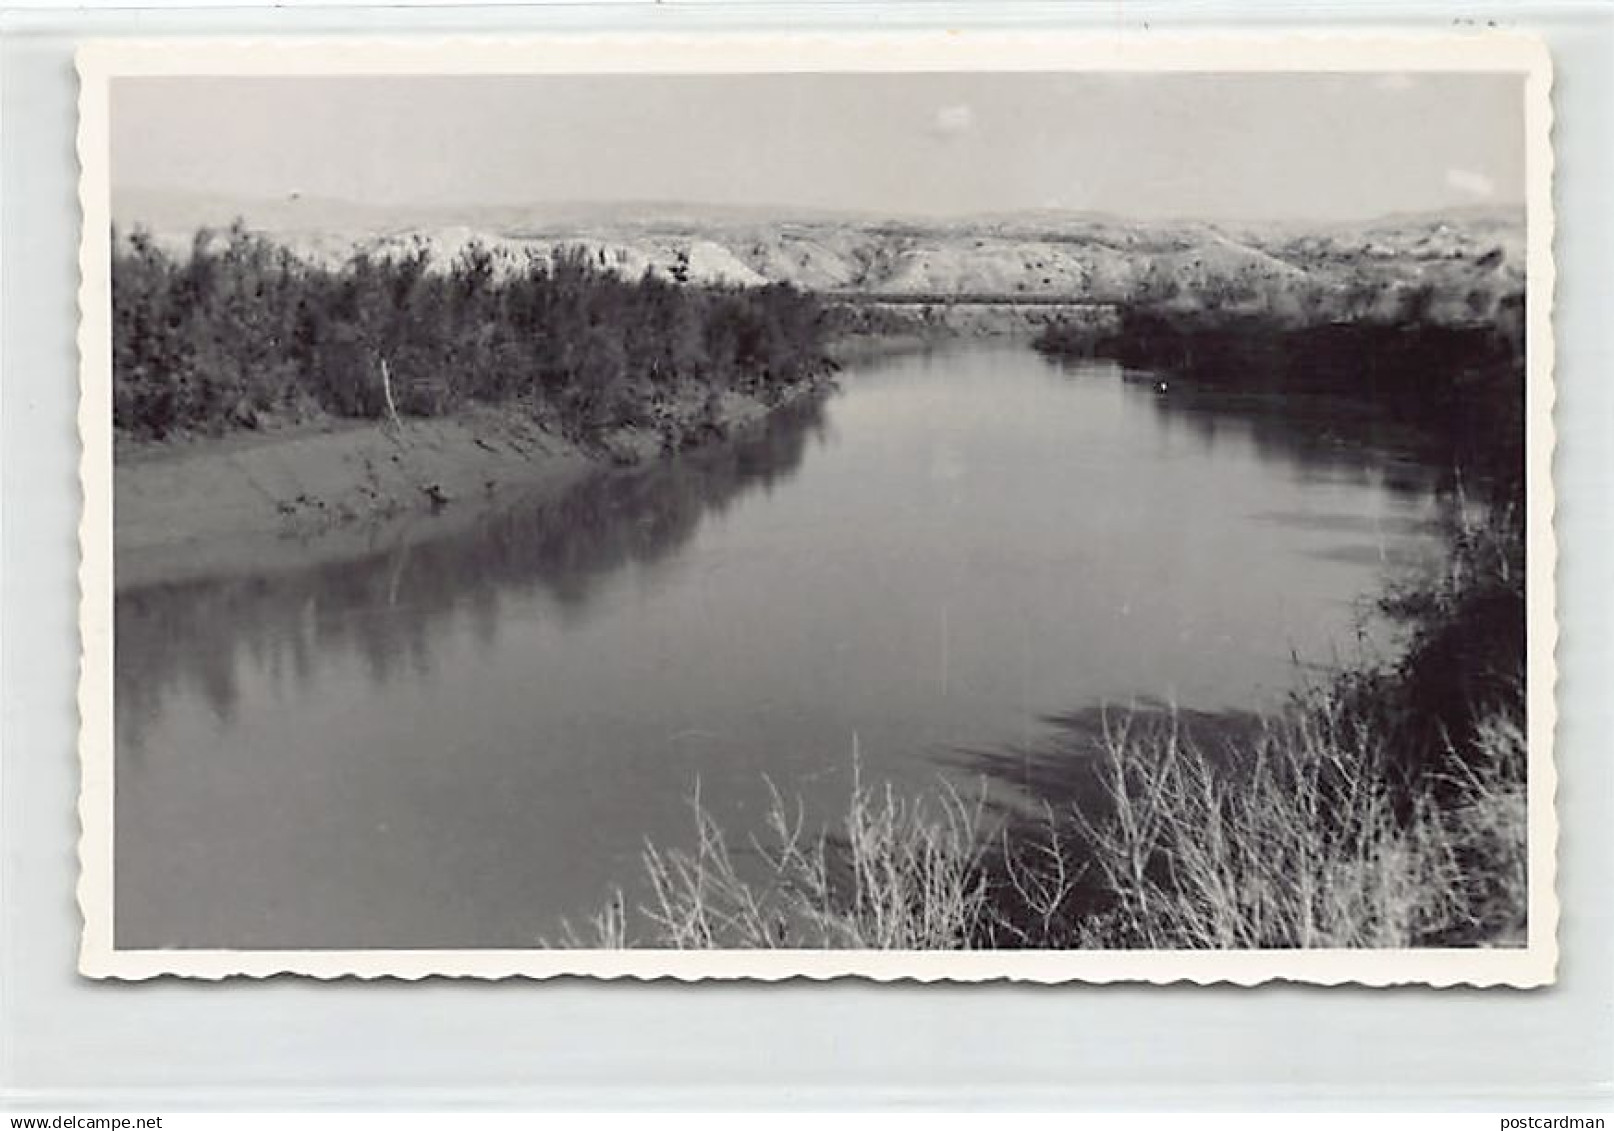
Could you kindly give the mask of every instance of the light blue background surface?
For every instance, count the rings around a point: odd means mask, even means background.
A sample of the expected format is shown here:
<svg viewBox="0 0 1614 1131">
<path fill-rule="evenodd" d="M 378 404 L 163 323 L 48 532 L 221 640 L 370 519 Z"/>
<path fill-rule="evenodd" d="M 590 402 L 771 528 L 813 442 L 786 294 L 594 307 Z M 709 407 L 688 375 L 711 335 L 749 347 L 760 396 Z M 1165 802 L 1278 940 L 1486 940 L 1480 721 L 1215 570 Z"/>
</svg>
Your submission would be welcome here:
<svg viewBox="0 0 1614 1131">
<path fill-rule="evenodd" d="M 1561 984 L 1547 991 L 1088 988 L 662 985 L 386 983 L 91 984 L 75 975 L 77 476 L 75 314 L 77 231 L 72 34 L 85 32 L 554 27 L 865 26 L 1065 23 L 1086 11 L 1094 28 L 1173 27 L 1164 5 L 973 5 L 607 5 L 582 9 L 242 12 L 68 14 L 11 9 L 0 54 L 0 303 L 0 678 L 4 678 L 0 739 L 0 1105 L 69 1110 L 352 1106 L 681 1106 L 1470 1107 L 1495 1110 L 1608 1107 L 1614 1070 L 1614 888 L 1608 808 L 1614 801 L 1614 501 L 1614 318 L 1610 317 L 1614 24 L 1608 4 L 1475 6 L 1200 7 L 1193 22 L 1328 20 L 1346 10 L 1357 30 L 1420 16 L 1425 26 L 1504 15 L 1548 32 L 1558 68 L 1558 492 L 1560 652 Z"/>
</svg>

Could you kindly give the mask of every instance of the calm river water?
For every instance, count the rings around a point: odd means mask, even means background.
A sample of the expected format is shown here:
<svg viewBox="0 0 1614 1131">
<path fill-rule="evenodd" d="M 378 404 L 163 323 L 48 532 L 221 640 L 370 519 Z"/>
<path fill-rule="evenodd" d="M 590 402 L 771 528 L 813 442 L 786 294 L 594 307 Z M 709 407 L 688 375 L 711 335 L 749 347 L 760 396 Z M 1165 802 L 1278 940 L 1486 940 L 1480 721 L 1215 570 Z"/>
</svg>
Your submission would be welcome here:
<svg viewBox="0 0 1614 1131">
<path fill-rule="evenodd" d="M 526 947 L 599 908 L 618 884 L 635 900 L 645 838 L 675 846 L 691 839 L 690 793 L 743 834 L 759 822 L 767 776 L 826 820 L 845 803 L 857 741 L 864 777 L 921 793 L 945 774 L 960 782 L 987 756 L 1045 743 L 1053 715 L 1153 698 L 1200 710 L 1271 707 L 1316 670 L 1389 643 L 1371 608 L 1387 573 L 1439 553 L 1430 477 L 1408 461 L 1340 438 L 1294 409 L 1263 411 L 1130 378 L 1109 364 L 1059 368 L 1019 342 L 994 342 L 887 359 L 847 373 L 841 393 L 776 413 L 763 430 L 728 448 L 599 478 L 550 505 L 513 508 L 447 535 L 291 573 L 146 588 L 117 596 L 116 939 L 118 947 Z"/>
</svg>

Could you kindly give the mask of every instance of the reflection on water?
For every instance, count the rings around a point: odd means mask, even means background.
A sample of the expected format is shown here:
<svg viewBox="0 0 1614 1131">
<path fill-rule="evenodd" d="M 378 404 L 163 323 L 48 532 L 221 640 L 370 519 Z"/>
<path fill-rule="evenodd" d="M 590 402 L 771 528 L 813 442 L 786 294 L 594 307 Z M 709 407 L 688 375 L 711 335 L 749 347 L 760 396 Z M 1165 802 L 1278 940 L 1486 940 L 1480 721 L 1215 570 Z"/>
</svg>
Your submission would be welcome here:
<svg viewBox="0 0 1614 1131">
<path fill-rule="evenodd" d="M 650 572 L 692 535 L 705 514 L 721 514 L 735 497 L 749 489 L 767 490 L 798 467 L 811 441 L 824 435 L 823 401 L 810 399 L 783 406 L 733 444 L 702 450 L 675 462 L 595 477 L 555 500 L 501 510 L 447 539 L 409 542 L 364 558 L 311 565 L 300 573 L 154 587 L 117 595 L 115 660 L 119 753 L 136 759 L 145 745 L 145 730 L 169 695 L 197 697 L 223 725 L 233 720 L 245 659 L 248 668 L 307 695 L 321 677 L 317 660 L 341 653 L 360 658 L 374 684 L 381 687 L 398 671 L 429 679 L 435 642 L 462 626 L 484 647 L 494 649 L 508 602 L 540 603 L 561 624 L 583 618 L 594 595 L 628 567 Z"/>
<path fill-rule="evenodd" d="M 1285 464 L 1302 481 L 1352 483 L 1417 497 L 1425 496 L 1437 481 L 1432 469 L 1413 457 L 1409 430 L 1370 408 L 1324 396 L 1225 393 L 1175 385 L 1162 395 L 1153 379 L 1143 382 L 1166 428 L 1182 429 L 1198 438 L 1209 450 L 1221 441 L 1250 447 L 1264 462 Z M 1366 521 L 1363 516 L 1349 516 L 1356 521 Z"/>
<path fill-rule="evenodd" d="M 514 507 L 449 536 L 289 574 L 145 588 L 116 598 L 118 946 L 357 947 L 526 946 L 600 905 L 614 884 L 634 882 L 640 845 L 684 839 L 692 787 L 723 820 L 753 822 L 767 775 L 825 816 L 845 797 L 856 734 L 866 774 L 918 789 L 961 769 L 952 751 L 1037 743 L 1049 716 L 1077 705 L 1158 696 L 1205 711 L 1274 704 L 1311 663 L 1325 664 L 1381 637 L 1367 603 L 1389 569 L 1434 553 L 1432 478 L 1330 411 L 1312 413 L 1160 390 L 1100 364 L 1062 372 L 1019 344 L 999 342 L 889 360 L 849 375 L 841 395 L 784 409 L 741 443 L 591 480 L 555 502 Z"/>
</svg>

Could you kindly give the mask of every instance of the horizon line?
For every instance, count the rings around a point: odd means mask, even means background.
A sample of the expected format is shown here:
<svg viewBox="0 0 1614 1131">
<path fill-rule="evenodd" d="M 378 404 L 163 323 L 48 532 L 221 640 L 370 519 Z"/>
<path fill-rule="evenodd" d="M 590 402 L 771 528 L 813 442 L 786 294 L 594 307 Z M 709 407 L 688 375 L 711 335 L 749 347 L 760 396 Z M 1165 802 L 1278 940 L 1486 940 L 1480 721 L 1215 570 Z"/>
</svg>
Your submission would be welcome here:
<svg viewBox="0 0 1614 1131">
<path fill-rule="evenodd" d="M 1520 219 L 1527 217 L 1528 201 L 1479 201 L 1423 208 L 1414 207 L 1344 217 L 1292 216 L 1210 215 L 1183 213 L 1151 215 L 1127 214 L 1108 209 L 1070 205 L 1045 205 L 950 212 L 920 210 L 904 212 L 819 204 L 749 203 L 668 198 L 548 199 L 535 201 L 375 202 L 337 196 L 289 193 L 283 196 L 241 194 L 157 185 L 109 186 L 109 205 L 114 204 L 119 193 L 161 194 L 245 206 L 291 207 L 300 203 L 344 207 L 369 212 L 423 212 L 432 213 L 563 210 L 645 210 L 644 222 L 672 218 L 655 215 L 655 210 L 724 213 L 747 213 L 782 223 L 816 216 L 858 218 L 866 222 L 939 222 L 1060 216 L 1136 224 L 1223 225 L 1252 224 L 1292 224 L 1322 226 L 1370 223 L 1405 218 L 1482 213 L 1517 213 Z"/>
</svg>

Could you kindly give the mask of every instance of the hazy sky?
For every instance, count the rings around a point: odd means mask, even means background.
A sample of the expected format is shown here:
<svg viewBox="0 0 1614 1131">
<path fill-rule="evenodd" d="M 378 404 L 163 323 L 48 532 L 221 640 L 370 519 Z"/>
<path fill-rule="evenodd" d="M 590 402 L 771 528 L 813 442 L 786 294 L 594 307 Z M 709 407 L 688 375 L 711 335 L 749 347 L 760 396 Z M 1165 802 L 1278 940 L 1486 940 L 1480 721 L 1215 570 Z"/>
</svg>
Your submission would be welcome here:
<svg viewBox="0 0 1614 1131">
<path fill-rule="evenodd" d="M 1154 217 L 1342 219 L 1473 204 L 1516 204 L 1524 195 L 1523 79 L 1504 75 L 820 74 L 816 75 L 509 77 L 119 79 L 112 86 L 112 171 L 114 188 L 163 188 L 246 197 L 318 196 L 381 204 L 525 204 L 546 202 L 668 201 L 845 209 L 899 215 L 1065 208 Z"/>
</svg>

